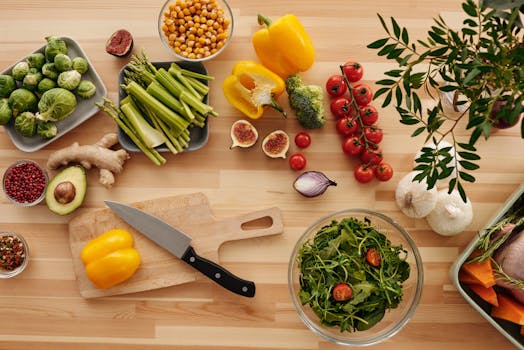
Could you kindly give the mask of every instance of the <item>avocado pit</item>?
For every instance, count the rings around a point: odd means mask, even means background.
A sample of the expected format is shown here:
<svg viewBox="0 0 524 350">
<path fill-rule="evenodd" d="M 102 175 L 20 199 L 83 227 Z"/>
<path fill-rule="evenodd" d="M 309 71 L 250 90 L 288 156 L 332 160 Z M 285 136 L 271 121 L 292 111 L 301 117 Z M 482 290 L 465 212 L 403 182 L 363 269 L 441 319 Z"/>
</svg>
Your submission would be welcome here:
<svg viewBox="0 0 524 350">
<path fill-rule="evenodd" d="M 71 181 L 65 181 L 59 183 L 54 190 L 54 196 L 56 201 L 61 204 L 67 204 L 73 201 L 76 195 L 76 189 L 74 185 Z"/>
</svg>

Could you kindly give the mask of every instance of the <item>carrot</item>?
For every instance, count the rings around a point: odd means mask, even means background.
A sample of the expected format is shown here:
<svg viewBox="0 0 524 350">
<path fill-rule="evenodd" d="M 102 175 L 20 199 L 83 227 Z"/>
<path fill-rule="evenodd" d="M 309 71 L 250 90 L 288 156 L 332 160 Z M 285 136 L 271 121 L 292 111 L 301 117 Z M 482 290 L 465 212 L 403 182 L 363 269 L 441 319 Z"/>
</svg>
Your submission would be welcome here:
<svg viewBox="0 0 524 350">
<path fill-rule="evenodd" d="M 524 336 L 524 326 L 521 326 L 520 333 L 520 334 Z"/>
<path fill-rule="evenodd" d="M 463 283 L 468 285 L 472 284 L 476 284 L 480 285 L 480 281 L 475 277 L 473 276 L 468 272 L 461 268 L 459 271 L 458 276 L 459 281 Z"/>
<path fill-rule="evenodd" d="M 492 265 L 491 259 L 487 259 L 481 262 L 473 261 L 462 264 L 462 269 L 463 269 L 478 280 L 480 284 L 487 288 L 494 286 L 496 283 Z M 472 256 L 479 253 L 478 252 L 474 252 Z"/>
<path fill-rule="evenodd" d="M 487 288 L 479 284 L 469 284 L 468 287 L 476 294 L 481 298 L 487 302 L 494 306 L 499 306 L 498 298 L 496 293 L 493 287 L 491 287 Z"/>
<path fill-rule="evenodd" d="M 499 307 L 493 307 L 491 311 L 491 316 L 502 319 L 524 326 L 524 305 L 520 303 L 511 297 L 503 294 L 499 294 L 498 297 Z"/>
</svg>

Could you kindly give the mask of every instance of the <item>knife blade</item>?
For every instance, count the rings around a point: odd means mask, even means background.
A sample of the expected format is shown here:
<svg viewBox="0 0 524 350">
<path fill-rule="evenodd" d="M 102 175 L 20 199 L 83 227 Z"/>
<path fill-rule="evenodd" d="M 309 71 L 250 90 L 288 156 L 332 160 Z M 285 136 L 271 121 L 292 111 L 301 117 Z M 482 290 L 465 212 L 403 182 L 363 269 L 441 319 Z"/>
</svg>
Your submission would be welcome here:
<svg viewBox="0 0 524 350">
<path fill-rule="evenodd" d="M 190 244 L 192 240 L 191 237 L 160 219 L 148 213 L 129 205 L 117 202 L 105 200 L 105 203 L 110 209 L 131 226 L 161 247 L 196 269 L 221 286 L 237 294 L 247 297 L 253 297 L 255 294 L 255 286 L 254 282 L 245 280 L 238 277 L 216 263 L 198 255 Z"/>
</svg>

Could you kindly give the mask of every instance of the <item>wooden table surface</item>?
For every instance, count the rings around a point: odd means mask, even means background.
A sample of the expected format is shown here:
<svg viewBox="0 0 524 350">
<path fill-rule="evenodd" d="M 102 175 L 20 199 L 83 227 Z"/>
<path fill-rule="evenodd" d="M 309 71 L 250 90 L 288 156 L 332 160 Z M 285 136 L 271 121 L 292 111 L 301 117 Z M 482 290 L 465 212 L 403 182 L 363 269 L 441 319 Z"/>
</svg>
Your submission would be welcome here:
<svg viewBox="0 0 524 350">
<path fill-rule="evenodd" d="M 424 264 L 425 281 L 422 299 L 413 318 L 401 332 L 375 349 L 508 349 L 514 347 L 470 306 L 454 288 L 448 276 L 449 267 L 477 232 L 524 180 L 523 144 L 517 128 L 497 132 L 486 142 L 480 140 L 481 168 L 476 172 L 477 182 L 466 187 L 476 214 L 471 226 L 458 236 L 446 238 L 433 233 L 424 220 L 408 219 L 398 210 L 393 198 L 397 181 L 411 169 L 413 156 L 423 142 L 423 138 L 409 138 L 413 128 L 400 125 L 393 108 L 380 110 L 380 124 L 386 133 L 383 143 L 385 157 L 395 170 L 394 179 L 385 183 L 358 184 L 351 173 L 356 163 L 343 155 L 332 116 L 323 129 L 311 132 L 312 145 L 303 152 L 307 158 L 307 170 L 321 170 L 339 184 L 315 199 L 304 199 L 293 190 L 292 183 L 297 175 L 284 159 L 270 159 L 261 152 L 260 143 L 252 149 L 230 149 L 229 128 L 241 115 L 226 102 L 220 84 L 238 59 L 256 59 L 250 38 L 257 29 L 256 14 L 262 12 L 274 18 L 289 13 L 297 14 L 312 37 L 317 55 L 315 65 L 302 75 L 305 81 L 322 85 L 328 76 L 338 72 L 338 65 L 350 59 L 361 62 L 365 68 L 365 81 L 371 85 L 391 66 L 366 47 L 368 43 L 384 36 L 375 12 L 394 17 L 409 28 L 411 36 L 423 38 L 434 17 L 440 13 L 451 23 L 461 23 L 460 1 L 397 0 L 357 1 L 280 1 L 230 0 L 235 19 L 234 36 L 227 50 L 217 58 L 204 64 L 215 78 L 211 85 L 210 102 L 221 115 L 210 121 L 209 143 L 199 151 L 177 155 L 167 155 L 168 163 L 158 168 L 141 154 L 133 154 L 111 190 L 98 184 L 96 171 L 89 171 L 87 196 L 82 208 L 68 216 L 53 215 L 44 204 L 28 208 L 13 206 L 5 197 L 0 198 L 0 230 L 15 230 L 29 241 L 31 256 L 27 270 L 17 278 L 0 281 L 0 349 L 123 349 L 331 349 L 338 348 L 309 331 L 294 311 L 287 288 L 287 265 L 292 248 L 304 229 L 320 216 L 339 209 L 357 207 L 374 209 L 394 218 L 406 227 L 419 247 Z M 80 295 L 76 284 L 68 238 L 68 222 L 76 215 L 101 208 L 105 199 L 131 202 L 194 192 L 206 193 L 217 217 L 225 217 L 276 205 L 282 209 L 284 231 L 281 235 L 227 243 L 220 249 L 220 258 L 226 267 L 258 283 L 255 299 L 240 298 L 207 280 L 145 292 L 86 301 Z M 113 99 L 117 100 L 117 73 L 127 60 L 111 56 L 104 51 L 105 42 L 113 31 L 126 27 L 135 37 L 135 51 L 144 48 L 155 62 L 172 59 L 159 40 L 156 21 L 163 0 L 100 0 L 80 1 L 60 0 L 36 1 L 2 0 L 0 4 L 0 69 L 4 69 L 42 45 L 46 35 L 68 36 L 77 40 L 94 64 Z M 0 127 L 0 172 L 16 159 L 29 158 L 44 164 L 52 151 L 77 141 L 83 144 L 96 142 L 104 133 L 115 131 L 115 125 L 104 113 L 98 113 L 84 124 L 36 153 L 25 153 L 15 148 L 4 129 Z M 292 136 L 301 130 L 293 116 L 284 121 L 277 113 L 269 111 L 254 123 L 262 136 L 274 129 L 284 129 Z"/>
</svg>

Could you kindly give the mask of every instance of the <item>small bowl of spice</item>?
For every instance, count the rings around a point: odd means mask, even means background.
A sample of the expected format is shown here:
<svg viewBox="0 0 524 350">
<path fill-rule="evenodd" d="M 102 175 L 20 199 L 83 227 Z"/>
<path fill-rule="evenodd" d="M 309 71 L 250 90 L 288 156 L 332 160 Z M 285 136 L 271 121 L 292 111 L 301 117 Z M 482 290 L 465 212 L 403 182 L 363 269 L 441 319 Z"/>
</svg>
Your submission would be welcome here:
<svg viewBox="0 0 524 350">
<path fill-rule="evenodd" d="M 45 191 L 48 181 L 48 176 L 46 171 L 37 163 L 31 160 L 27 160 L 23 159 L 16 162 L 9 166 L 6 170 L 3 177 L 3 190 L 7 198 L 12 202 L 21 206 L 32 206 L 38 204 L 44 199 Z"/>
<path fill-rule="evenodd" d="M 225 49 L 231 38 L 233 30 L 233 15 L 230 7 L 225 0 L 167 0 L 161 9 L 158 20 L 158 29 L 161 40 L 165 47 L 180 60 L 197 62 L 207 60 L 216 56 Z"/>
<path fill-rule="evenodd" d="M 19 274 L 24 270 L 28 263 L 29 253 L 27 242 L 25 240 L 21 235 L 13 232 L 0 232 L 0 278 L 10 278 Z"/>
</svg>

